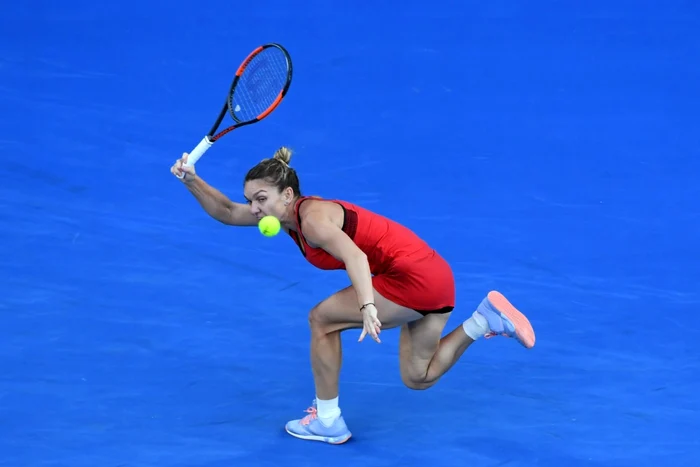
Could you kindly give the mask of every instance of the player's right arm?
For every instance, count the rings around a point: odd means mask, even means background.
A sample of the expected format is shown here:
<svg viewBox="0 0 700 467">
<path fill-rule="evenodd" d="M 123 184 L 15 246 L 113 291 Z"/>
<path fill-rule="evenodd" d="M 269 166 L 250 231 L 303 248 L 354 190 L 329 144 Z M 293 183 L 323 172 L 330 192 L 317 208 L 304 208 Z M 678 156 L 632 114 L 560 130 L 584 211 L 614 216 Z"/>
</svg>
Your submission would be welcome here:
<svg viewBox="0 0 700 467">
<path fill-rule="evenodd" d="M 171 167 L 171 174 L 185 176 L 180 179 L 194 196 L 203 208 L 210 216 L 223 224 L 237 226 L 255 226 L 258 222 L 257 218 L 251 213 L 248 205 L 234 202 L 218 190 L 208 184 L 198 176 L 197 176 L 193 167 L 183 166 L 187 159 L 187 154 L 185 153 L 182 158 L 177 160 L 175 164 Z"/>
</svg>

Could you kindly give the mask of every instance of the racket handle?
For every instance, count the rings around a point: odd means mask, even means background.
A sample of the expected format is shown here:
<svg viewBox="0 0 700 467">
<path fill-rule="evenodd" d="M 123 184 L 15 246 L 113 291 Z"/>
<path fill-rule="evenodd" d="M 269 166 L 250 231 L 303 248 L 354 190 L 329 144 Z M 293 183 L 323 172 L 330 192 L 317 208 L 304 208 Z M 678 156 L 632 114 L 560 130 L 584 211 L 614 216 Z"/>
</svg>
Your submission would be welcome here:
<svg viewBox="0 0 700 467">
<path fill-rule="evenodd" d="M 209 140 L 209 136 L 205 136 L 194 149 L 190 152 L 188 156 L 187 161 L 184 165 L 188 167 L 192 167 L 201 157 L 213 144 L 213 142 Z"/>
</svg>

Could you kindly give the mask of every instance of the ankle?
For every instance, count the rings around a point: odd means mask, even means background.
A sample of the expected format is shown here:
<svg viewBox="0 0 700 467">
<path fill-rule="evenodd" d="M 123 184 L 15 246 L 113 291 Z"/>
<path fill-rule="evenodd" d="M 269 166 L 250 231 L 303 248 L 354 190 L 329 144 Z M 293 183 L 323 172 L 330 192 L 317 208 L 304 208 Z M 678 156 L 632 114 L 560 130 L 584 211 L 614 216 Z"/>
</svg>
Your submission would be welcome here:
<svg viewBox="0 0 700 467">
<path fill-rule="evenodd" d="M 463 322 L 463 329 L 467 336 L 471 338 L 472 340 L 476 340 L 485 335 L 489 331 L 489 327 L 488 322 L 484 316 L 475 311 L 470 318 Z"/>
<path fill-rule="evenodd" d="M 317 411 L 317 416 L 321 422 L 325 425 L 329 426 L 340 416 L 341 412 L 339 405 L 339 396 L 334 397 L 336 398 L 324 400 L 317 397 L 316 399 Z"/>
</svg>

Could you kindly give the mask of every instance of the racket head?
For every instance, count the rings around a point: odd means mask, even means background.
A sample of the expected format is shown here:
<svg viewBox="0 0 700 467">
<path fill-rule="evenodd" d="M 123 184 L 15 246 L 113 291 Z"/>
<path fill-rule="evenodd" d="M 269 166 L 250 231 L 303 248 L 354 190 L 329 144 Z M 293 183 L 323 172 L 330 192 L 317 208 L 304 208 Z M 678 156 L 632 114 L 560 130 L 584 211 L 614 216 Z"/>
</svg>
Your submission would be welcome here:
<svg viewBox="0 0 700 467">
<path fill-rule="evenodd" d="M 283 46 L 277 43 L 268 43 L 258 47 L 250 53 L 238 68 L 230 88 L 227 105 L 229 113 L 238 126 L 254 123 L 267 117 L 280 103 L 285 96 L 291 84 L 293 72 L 293 67 L 290 54 Z"/>
</svg>

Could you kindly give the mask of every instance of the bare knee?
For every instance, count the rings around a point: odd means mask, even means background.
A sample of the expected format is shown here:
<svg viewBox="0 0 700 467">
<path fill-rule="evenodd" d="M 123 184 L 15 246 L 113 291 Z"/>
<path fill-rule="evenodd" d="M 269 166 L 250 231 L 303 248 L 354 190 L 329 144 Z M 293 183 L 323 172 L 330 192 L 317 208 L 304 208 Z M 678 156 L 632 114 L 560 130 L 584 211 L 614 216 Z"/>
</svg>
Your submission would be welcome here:
<svg viewBox="0 0 700 467">
<path fill-rule="evenodd" d="M 327 334 L 329 325 L 328 318 L 324 311 L 323 302 L 314 307 L 309 313 L 308 318 L 309 326 L 313 334 L 314 333 L 318 333 Z"/>
<path fill-rule="evenodd" d="M 406 365 L 401 365 L 401 377 L 402 381 L 407 388 L 414 390 L 425 390 L 431 387 L 435 384 L 435 381 L 429 381 L 427 378 L 427 366 L 424 372 L 414 366 Z"/>
<path fill-rule="evenodd" d="M 315 306 L 309 313 L 308 318 L 309 326 L 313 335 L 317 335 L 321 334 L 326 335 L 337 331 L 341 331 L 349 327 L 346 323 L 341 323 L 337 322 L 326 300 Z"/>
<path fill-rule="evenodd" d="M 362 327 L 361 315 L 359 312 L 354 316 L 340 308 L 339 310 L 333 296 L 316 305 L 309 313 L 308 320 L 312 334 L 328 334 L 336 332 L 341 332 L 345 330 Z"/>
<path fill-rule="evenodd" d="M 423 382 L 407 379 L 404 378 L 403 381 L 406 387 L 413 390 L 426 390 L 433 386 L 434 383 Z"/>
</svg>

